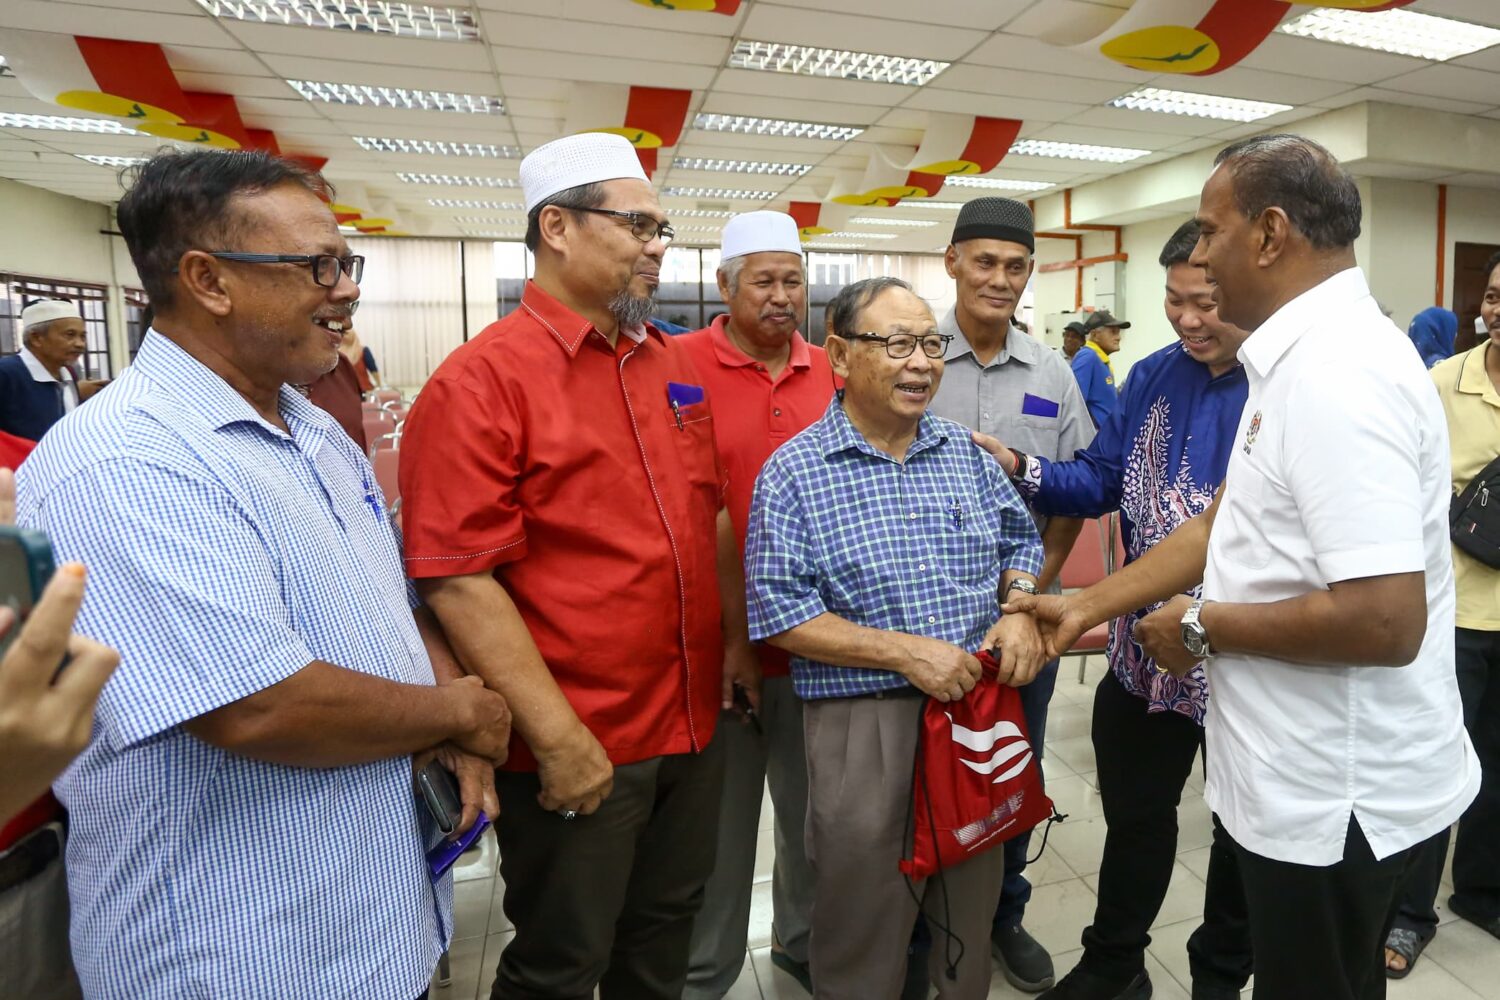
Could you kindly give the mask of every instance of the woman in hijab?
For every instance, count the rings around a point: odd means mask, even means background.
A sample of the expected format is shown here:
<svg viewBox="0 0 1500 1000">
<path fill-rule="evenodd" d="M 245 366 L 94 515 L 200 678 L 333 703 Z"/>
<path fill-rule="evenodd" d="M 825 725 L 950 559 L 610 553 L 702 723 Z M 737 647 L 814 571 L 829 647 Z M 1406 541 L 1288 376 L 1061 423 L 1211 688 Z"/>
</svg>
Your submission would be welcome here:
<svg viewBox="0 0 1500 1000">
<path fill-rule="evenodd" d="M 1415 315 L 1409 327 L 1408 334 L 1427 368 L 1431 367 L 1453 355 L 1455 338 L 1458 326 L 1458 317 L 1454 312 L 1440 307 L 1430 307 Z"/>
</svg>

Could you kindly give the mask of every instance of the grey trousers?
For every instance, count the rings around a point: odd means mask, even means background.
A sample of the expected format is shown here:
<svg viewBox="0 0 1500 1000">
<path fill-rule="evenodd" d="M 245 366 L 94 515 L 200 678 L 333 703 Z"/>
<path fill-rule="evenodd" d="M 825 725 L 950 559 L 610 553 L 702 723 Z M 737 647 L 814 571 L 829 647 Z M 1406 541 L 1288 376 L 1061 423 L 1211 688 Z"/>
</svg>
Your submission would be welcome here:
<svg viewBox="0 0 1500 1000">
<path fill-rule="evenodd" d="M 909 883 L 897 868 L 907 841 L 913 770 L 923 698 L 876 696 L 807 702 L 805 716 L 809 777 L 808 854 L 816 878 L 812 920 L 811 972 L 817 1000 L 897 1000 L 907 966 L 907 950 L 920 903 L 934 934 L 928 972 L 944 1000 L 984 1000 L 991 983 L 989 934 L 1003 879 L 1004 851 L 995 848 L 928 880 Z M 951 959 L 956 964 L 957 979 L 949 979 L 944 970 Z"/>
<path fill-rule="evenodd" d="M 68 899 L 63 860 L 59 857 L 31 879 L 0 893 L 0 997 L 33 1000 L 76 1000 L 82 995 L 70 957 Z"/>
<path fill-rule="evenodd" d="M 804 848 L 807 784 L 803 707 L 788 676 L 764 679 L 759 717 L 762 733 L 728 713 L 721 716 L 715 739 L 725 755 L 724 789 L 720 805 L 718 843 L 714 873 L 706 885 L 703 905 L 694 923 L 687 984 L 682 1000 L 720 1000 L 741 974 L 745 957 L 764 786 L 768 785 L 774 808 L 775 859 L 772 875 L 773 926 L 777 940 L 794 961 L 807 962 L 812 901 L 813 879 Z"/>
</svg>

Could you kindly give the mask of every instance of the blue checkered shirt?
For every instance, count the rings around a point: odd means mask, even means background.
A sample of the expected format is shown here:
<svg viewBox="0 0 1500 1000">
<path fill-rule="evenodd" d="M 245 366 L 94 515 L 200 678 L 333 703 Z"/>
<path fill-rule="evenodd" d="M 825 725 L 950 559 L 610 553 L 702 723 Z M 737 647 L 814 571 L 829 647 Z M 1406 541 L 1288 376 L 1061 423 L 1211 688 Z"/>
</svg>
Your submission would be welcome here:
<svg viewBox="0 0 1500 1000">
<path fill-rule="evenodd" d="M 411 1000 L 424 991 L 451 928 L 451 878 L 433 887 L 423 856 L 437 835 L 413 795 L 409 757 L 353 766 L 305 769 L 260 762 L 216 748 L 188 734 L 181 724 L 275 684 L 317 659 L 407 684 L 434 684 L 432 668 L 414 621 L 396 537 L 365 458 L 332 418 L 286 386 L 279 402 L 290 436 L 264 420 L 227 384 L 161 334 L 151 332 L 124 376 L 54 427 L 19 472 L 19 520 L 50 535 L 59 559 L 85 562 L 91 575 L 77 629 L 120 650 L 123 661 L 102 696 L 90 745 L 55 787 L 72 818 L 67 855 L 73 956 L 90 1000 L 366 997 Z"/>
<path fill-rule="evenodd" d="M 1042 547 L 1031 516 L 997 463 L 971 442 L 966 427 L 926 413 L 903 462 L 873 447 L 851 424 L 836 396 L 822 418 L 777 450 L 765 464 L 755 485 L 745 545 L 750 637 L 762 641 L 827 612 L 863 626 L 936 638 L 974 652 L 999 616 L 998 586 L 1006 569 L 1038 574 L 1043 563 Z M 908 687 L 905 678 L 893 672 L 823 663 L 793 656 L 791 666 L 795 690 L 804 699 L 854 696 Z"/>
</svg>

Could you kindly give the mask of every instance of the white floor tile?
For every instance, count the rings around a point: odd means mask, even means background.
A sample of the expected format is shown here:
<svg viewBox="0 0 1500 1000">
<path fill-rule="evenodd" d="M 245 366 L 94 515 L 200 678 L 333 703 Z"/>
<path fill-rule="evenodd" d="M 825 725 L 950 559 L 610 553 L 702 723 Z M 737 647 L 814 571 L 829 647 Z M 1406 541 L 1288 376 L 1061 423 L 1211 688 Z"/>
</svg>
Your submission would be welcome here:
<svg viewBox="0 0 1500 1000">
<path fill-rule="evenodd" d="M 1459 919 L 1441 925 L 1438 934 L 1424 952 L 1408 980 L 1418 983 L 1429 964 L 1440 967 L 1485 1000 L 1500 1000 L 1500 941 L 1475 925 Z M 1440 914 L 1445 910 L 1440 899 Z"/>
<path fill-rule="evenodd" d="M 1083 778 L 1075 774 L 1061 776 L 1049 775 L 1046 781 L 1046 793 L 1052 800 L 1058 812 L 1068 816 L 1072 820 L 1081 820 L 1103 815 L 1102 801 L 1096 788 Z"/>
<path fill-rule="evenodd" d="M 740 976 L 725 996 L 724 1000 L 763 1000 L 756 972 L 749 954 L 747 951 Z"/>
<path fill-rule="evenodd" d="M 1054 954 L 1079 948 L 1082 929 L 1091 921 L 1097 901 L 1095 894 L 1081 879 L 1071 879 L 1046 885 L 1034 886 L 1024 919 L 1025 929 L 1050 953 Z"/>
<path fill-rule="evenodd" d="M 1095 756 L 1093 742 L 1089 735 L 1048 741 L 1045 759 L 1062 759 L 1076 774 L 1095 770 Z"/>
<path fill-rule="evenodd" d="M 1156 921 L 1152 926 L 1164 926 L 1188 920 L 1196 921 L 1201 918 L 1204 902 L 1205 884 L 1184 865 L 1179 862 L 1174 865 L 1171 880 Z M 1098 893 L 1098 872 L 1082 877 L 1090 889 Z"/>
<path fill-rule="evenodd" d="M 770 948 L 768 944 L 762 947 L 753 947 L 750 952 L 755 974 L 759 984 L 761 996 L 766 1000 L 809 1000 L 809 995 L 794 978 L 773 965 L 770 959 Z"/>
<path fill-rule="evenodd" d="M 755 882 L 770 882 L 775 859 L 774 829 L 768 828 L 762 828 L 757 835 L 757 844 L 753 878 Z"/>
</svg>

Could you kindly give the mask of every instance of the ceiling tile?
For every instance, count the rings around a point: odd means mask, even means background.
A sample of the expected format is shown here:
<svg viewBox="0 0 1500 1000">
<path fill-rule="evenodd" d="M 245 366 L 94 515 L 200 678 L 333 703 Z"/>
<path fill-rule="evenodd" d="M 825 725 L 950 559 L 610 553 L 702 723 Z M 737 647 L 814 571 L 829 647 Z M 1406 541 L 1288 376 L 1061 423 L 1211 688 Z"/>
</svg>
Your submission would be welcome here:
<svg viewBox="0 0 1500 1000">
<path fill-rule="evenodd" d="M 670 62 L 719 67 L 728 57 L 729 39 L 710 35 L 697 35 L 654 28 L 634 28 L 592 21 L 565 20 L 554 15 L 544 17 L 486 12 L 482 14 L 488 36 L 493 43 L 513 47 L 553 50 L 565 49 L 575 59 L 594 55 L 615 56 L 625 54 L 670 53 Z M 502 61 L 501 67 L 510 70 Z"/>
<path fill-rule="evenodd" d="M 6 0 L 0 7 L 0 26 L 23 29 L 73 34 L 84 30 L 99 37 L 167 44 L 224 48 L 239 48 L 235 40 L 224 33 L 215 21 L 189 0 L 180 6 L 184 14 L 176 15 L 126 9 L 117 4 L 105 7 L 83 5 L 55 0 Z"/>
<path fill-rule="evenodd" d="M 957 60 L 971 50 L 981 39 L 975 32 L 959 28 L 933 25 L 910 20 L 895 20 L 851 14 L 828 13 L 799 6 L 787 6 L 759 0 L 751 5 L 741 35 L 750 39 L 950 61 Z"/>
<path fill-rule="evenodd" d="M 1031 5 L 1035 0 L 924 0 L 918 8 L 908 0 L 805 0 L 797 5 L 804 9 L 950 26 L 982 31 L 990 31 L 998 28 Z"/>
<path fill-rule="evenodd" d="M 253 53 L 242 50 L 176 45 L 163 46 L 169 64 L 174 72 L 194 72 L 229 75 L 244 77 L 265 77 L 273 74 Z"/>
<path fill-rule="evenodd" d="M 951 67 L 926 86 L 932 89 L 955 90 L 994 95 L 1001 98 L 1007 95 L 1044 95 L 1050 100 L 1097 105 L 1132 89 L 1115 81 L 1021 71 L 990 66 L 970 65 L 966 63 Z"/>
<path fill-rule="evenodd" d="M 736 34 L 745 17 L 748 4 L 743 5 L 735 15 L 727 16 L 689 11 L 658 10 L 615 0 L 477 0 L 476 6 L 485 11 L 500 11 L 587 22 L 612 24 L 647 29 L 729 37 Z M 501 40 L 492 36 L 491 43 Z"/>
<path fill-rule="evenodd" d="M 1013 97 L 1001 94 L 963 92 L 924 88 L 907 102 L 906 107 L 924 110 L 1014 118 L 1020 119 L 1030 125 L 1066 120 L 1086 109 L 1090 105 Z"/>
<path fill-rule="evenodd" d="M 562 74 L 567 78 L 580 81 L 688 89 L 704 89 L 711 83 L 716 71 L 715 67 L 661 62 L 646 58 L 627 58 L 596 55 L 579 59 L 566 52 L 495 46 L 493 50 L 497 64 L 503 72 L 534 76 L 554 76 Z"/>
<path fill-rule="evenodd" d="M 285 78 L 330 82 L 497 95 L 495 76 L 486 65 L 476 70 L 461 70 L 446 62 L 428 66 L 325 59 L 314 57 L 267 53 L 262 56 L 271 71 Z"/>
<path fill-rule="evenodd" d="M 1069 125 L 1092 127 L 1124 132 L 1138 132 L 1167 133 L 1178 137 L 1208 135 L 1223 127 L 1225 121 L 1185 115 L 1137 111 L 1106 106 L 1090 108 L 1066 120 Z"/>
<path fill-rule="evenodd" d="M 1407 73 L 1426 64 L 1423 60 L 1394 54 L 1277 33 L 1273 33 L 1238 65 L 1245 68 L 1357 84 L 1368 84 Z"/>
<path fill-rule="evenodd" d="M 491 68 L 484 46 L 477 42 L 455 42 L 362 33 L 297 26 L 274 25 L 227 20 L 221 22 L 224 28 L 251 50 L 268 56 L 272 54 L 308 57 L 319 60 L 341 60 L 381 65 L 453 69 L 485 72 Z M 313 79 L 324 79 L 328 77 L 307 77 Z"/>
<path fill-rule="evenodd" d="M 244 98 L 283 99 L 289 96 L 297 97 L 296 93 L 282 79 L 264 76 L 245 77 L 214 73 L 176 72 L 175 75 L 180 85 L 186 90 L 201 92 L 229 94 L 239 99 Z"/>
<path fill-rule="evenodd" d="M 1449 65 L 1432 65 L 1408 74 L 1382 81 L 1380 88 L 1406 93 L 1425 95 L 1453 100 L 1467 101 L 1489 107 L 1500 104 L 1500 73 Z"/>
</svg>

